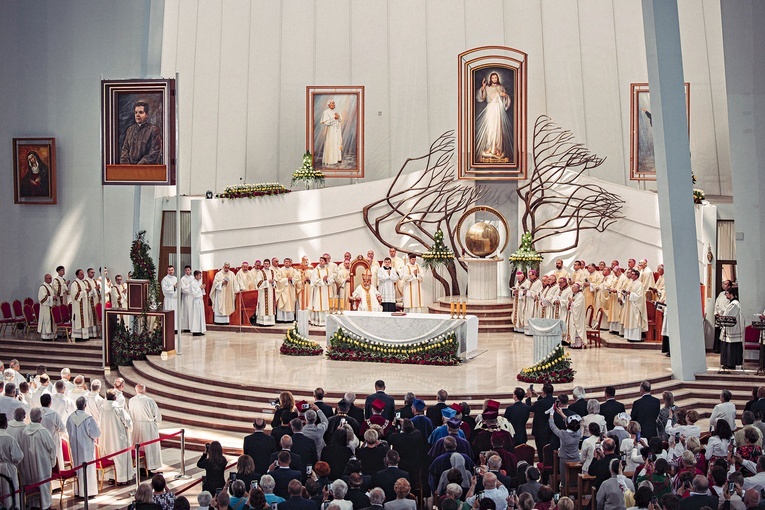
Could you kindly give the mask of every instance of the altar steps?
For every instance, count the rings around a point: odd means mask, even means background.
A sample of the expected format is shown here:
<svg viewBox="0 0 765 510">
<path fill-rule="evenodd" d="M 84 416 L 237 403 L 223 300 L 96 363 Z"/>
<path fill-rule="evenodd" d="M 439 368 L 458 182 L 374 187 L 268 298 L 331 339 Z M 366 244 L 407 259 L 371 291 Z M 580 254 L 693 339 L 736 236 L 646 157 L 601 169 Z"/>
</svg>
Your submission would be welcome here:
<svg viewBox="0 0 765 510">
<path fill-rule="evenodd" d="M 72 378 L 79 374 L 84 375 L 88 381 L 96 378 L 103 379 L 102 346 L 100 339 L 93 339 L 86 341 L 74 343 L 67 342 L 63 339 L 53 341 L 32 340 L 5 336 L 0 341 L 0 358 L 7 367 L 10 360 L 16 358 L 19 362 L 21 368 L 20 372 L 25 375 L 30 373 L 35 374 L 37 365 L 45 365 L 53 383 L 60 378 L 60 370 L 65 367 L 71 370 Z"/>
<path fill-rule="evenodd" d="M 488 333 L 513 332 L 512 316 L 513 302 L 512 298 L 499 298 L 493 301 L 477 300 L 467 302 L 467 314 L 476 316 L 479 320 L 479 333 Z M 439 299 L 428 307 L 429 313 L 450 315 L 450 302 L 459 300 L 458 296 L 446 296 Z"/>
</svg>

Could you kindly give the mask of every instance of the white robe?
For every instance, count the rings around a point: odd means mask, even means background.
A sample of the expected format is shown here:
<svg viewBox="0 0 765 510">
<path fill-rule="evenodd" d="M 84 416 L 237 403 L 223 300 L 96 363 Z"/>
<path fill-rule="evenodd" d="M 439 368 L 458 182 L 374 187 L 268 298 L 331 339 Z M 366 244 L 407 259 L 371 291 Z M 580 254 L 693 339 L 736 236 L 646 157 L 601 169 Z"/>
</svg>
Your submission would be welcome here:
<svg viewBox="0 0 765 510">
<path fill-rule="evenodd" d="M 297 288 L 300 283 L 301 274 L 299 270 L 293 267 L 283 267 L 279 272 L 277 279 L 276 294 L 277 320 L 284 322 L 291 322 L 295 320 L 295 313 L 297 298 Z"/>
<path fill-rule="evenodd" d="M 127 283 L 123 283 L 119 285 L 112 285 L 110 289 L 110 296 L 111 308 L 116 309 L 127 309 Z"/>
<path fill-rule="evenodd" d="M 128 412 L 114 401 L 105 400 L 101 408 L 101 437 L 99 441 L 99 456 L 105 456 L 131 446 L 131 437 L 129 430 L 132 425 L 132 420 Z M 115 465 L 116 481 L 122 483 L 130 481 L 134 476 L 134 468 L 131 453 L 127 452 L 111 458 Z"/>
<path fill-rule="evenodd" d="M 38 299 L 40 306 L 37 331 L 40 333 L 42 339 L 50 340 L 54 338 L 54 328 L 51 309 L 54 304 L 55 296 L 55 292 L 51 285 L 43 283 L 38 292 Z"/>
<path fill-rule="evenodd" d="M 570 340 L 573 347 L 581 347 L 586 337 L 586 301 L 584 293 L 581 291 L 574 295 L 571 305 L 568 326 Z"/>
<path fill-rule="evenodd" d="M 559 319 L 565 322 L 563 338 L 561 339 L 564 341 L 569 341 L 568 336 L 568 327 L 570 318 L 569 315 L 569 299 L 572 295 L 572 291 L 570 286 L 568 286 L 564 289 L 559 291 L 558 295 L 555 298 L 555 302 L 557 302 L 559 306 Z"/>
<path fill-rule="evenodd" d="M 486 106 L 478 114 L 475 121 L 476 129 L 476 151 L 479 156 L 489 156 L 513 158 L 513 145 L 505 146 L 505 139 L 512 140 L 512 117 L 510 109 L 512 99 L 501 84 L 488 84 L 485 88 L 479 89 L 476 94 L 476 102 L 486 102 Z"/>
<path fill-rule="evenodd" d="M 539 317 L 539 301 L 543 288 L 542 281 L 538 278 L 532 282 L 529 278 L 530 285 L 526 292 L 525 308 L 524 313 L 525 324 L 524 325 L 524 334 L 530 336 L 532 335 L 530 328 L 528 319 Z"/>
<path fill-rule="evenodd" d="M 236 291 L 235 274 L 231 271 L 226 272 L 222 270 L 216 273 L 211 289 L 211 296 L 213 304 L 214 320 L 215 324 L 229 324 L 229 317 L 235 310 L 235 295 Z M 223 282 L 227 282 L 226 286 Z"/>
<path fill-rule="evenodd" d="M 23 421 L 18 421 L 11 419 L 8 423 L 7 433 L 16 439 L 19 444 L 21 444 L 21 437 L 25 428 L 28 424 Z"/>
<path fill-rule="evenodd" d="M 14 483 L 14 489 L 18 489 L 18 473 L 17 468 L 24 458 L 24 455 L 16 439 L 12 436 L 4 429 L 0 429 L 0 473 L 10 478 Z M 10 488 L 7 482 L 2 478 L 0 478 L 0 495 L 10 493 Z M 0 503 L 9 508 L 11 503 L 11 498 L 9 497 L 4 499 L 0 499 Z M 17 494 L 16 499 L 18 505 L 19 499 Z"/>
<path fill-rule="evenodd" d="M 52 285 L 53 290 L 54 288 L 55 300 L 55 304 L 60 305 L 65 305 L 69 303 L 69 286 L 68 286 L 65 278 L 61 276 L 56 276 L 53 280 Z"/>
<path fill-rule="evenodd" d="M 329 310 L 330 288 L 335 285 L 329 266 L 321 267 L 317 265 L 311 273 L 311 286 L 312 290 L 311 311 L 311 323 L 318 326 L 325 325 L 326 316 Z"/>
<path fill-rule="evenodd" d="M 189 326 L 192 333 L 206 333 L 206 320 L 204 306 L 204 300 L 205 290 L 201 287 L 201 280 L 192 280 L 190 287 L 190 293 L 192 297 L 192 302 L 190 320 Z"/>
<path fill-rule="evenodd" d="M 167 275 L 161 280 L 161 285 L 163 296 L 163 309 L 167 311 L 170 310 L 175 311 L 175 329 L 178 328 L 179 321 L 177 297 L 178 291 L 176 286 L 177 284 L 177 277 L 169 275 Z"/>
<path fill-rule="evenodd" d="M 624 338 L 631 341 L 642 341 L 642 332 L 646 332 L 648 329 L 646 304 L 643 284 L 638 280 L 633 280 L 627 288 L 629 294 L 625 302 L 624 309 L 622 313 L 624 330 Z"/>
<path fill-rule="evenodd" d="M 423 279 L 422 268 L 416 263 L 414 264 L 406 264 L 403 269 L 399 272 L 400 280 L 404 281 L 404 287 L 402 291 L 404 306 L 404 311 L 410 313 L 418 313 L 423 311 L 422 288 L 422 283 Z"/>
<path fill-rule="evenodd" d="M 57 461 L 60 469 L 64 470 L 64 460 L 62 448 L 62 439 L 67 439 L 67 435 L 65 423 L 57 412 L 50 408 L 41 408 L 43 413 L 41 423 L 48 431 L 55 442 L 56 452 L 55 452 Z"/>
<path fill-rule="evenodd" d="M 100 416 L 101 408 L 105 399 L 99 394 L 91 391 L 86 395 L 87 401 L 87 405 L 85 411 L 94 418 L 100 429 Z"/>
<path fill-rule="evenodd" d="M 141 443 L 159 438 L 159 434 L 158 425 L 161 421 L 161 414 L 154 400 L 143 394 L 139 394 L 130 399 L 128 405 L 133 422 L 133 427 L 132 440 L 133 444 Z M 162 467 L 161 449 L 159 441 L 142 447 L 145 454 L 147 470 L 153 471 Z"/>
<path fill-rule="evenodd" d="M 45 479 L 50 478 L 56 458 L 56 450 L 54 441 L 49 432 L 39 423 L 31 423 L 24 429 L 20 446 L 24 456 L 20 466 L 24 485 L 29 485 Z M 40 486 L 41 502 L 42 508 L 50 508 L 52 504 L 51 491 L 51 484 L 48 482 Z"/>
<path fill-rule="evenodd" d="M 101 318 L 98 316 L 96 306 L 100 301 L 99 289 L 98 289 L 96 280 L 91 278 L 86 278 L 84 280 L 88 286 L 88 299 L 91 311 L 92 323 L 90 330 L 90 337 L 97 337 L 99 333 L 98 330 L 98 324 Z"/>
<path fill-rule="evenodd" d="M 377 297 L 382 297 L 375 287 L 371 287 L 368 289 L 364 289 L 363 285 L 358 285 L 350 297 L 355 298 L 359 298 L 358 311 L 382 312 L 382 307 Z"/>
<path fill-rule="evenodd" d="M 66 422 L 70 414 L 72 414 L 76 409 L 75 402 L 63 394 L 53 393 L 50 408 L 58 413 L 64 423 Z"/>
<path fill-rule="evenodd" d="M 90 305 L 89 292 L 89 287 L 85 280 L 76 279 L 72 283 L 70 289 L 70 293 L 72 300 L 72 336 L 76 339 L 87 339 L 91 337 L 91 332 L 93 325 L 92 311 Z"/>
<path fill-rule="evenodd" d="M 323 111 L 321 119 L 321 123 L 325 128 L 324 149 L 323 147 L 322 165 L 333 165 L 341 162 L 342 158 L 342 136 L 341 119 L 338 110 L 328 108 Z M 337 113 L 338 118 L 334 118 Z"/>
<path fill-rule="evenodd" d="M 180 326 L 182 330 L 190 330 L 191 317 L 193 304 L 193 297 L 190 290 L 191 285 L 195 278 L 191 275 L 184 275 L 180 278 L 181 298 L 181 305 Z"/>
<path fill-rule="evenodd" d="M 95 460 L 95 440 L 99 437 L 101 433 L 94 419 L 84 411 L 76 410 L 69 418 L 66 423 L 70 444 L 72 456 L 73 466 L 77 467 L 83 463 Z M 87 492 L 88 496 L 93 496 L 98 494 L 98 488 L 96 466 L 94 463 L 87 466 Z M 75 493 L 80 496 L 84 496 L 86 488 L 84 477 L 80 471 L 78 478 L 78 486 Z"/>
<path fill-rule="evenodd" d="M 517 332 L 524 332 L 525 330 L 526 292 L 530 286 L 530 282 L 524 278 L 522 282 L 516 281 L 513 290 L 514 301 L 513 314 L 513 320 L 514 330 Z"/>
<path fill-rule="evenodd" d="M 277 271 L 271 268 L 267 269 L 264 269 L 256 271 L 256 286 L 258 290 L 258 297 L 256 315 L 256 324 L 267 326 L 275 324 L 276 312 L 276 294 L 275 292 L 277 275 Z"/>
</svg>

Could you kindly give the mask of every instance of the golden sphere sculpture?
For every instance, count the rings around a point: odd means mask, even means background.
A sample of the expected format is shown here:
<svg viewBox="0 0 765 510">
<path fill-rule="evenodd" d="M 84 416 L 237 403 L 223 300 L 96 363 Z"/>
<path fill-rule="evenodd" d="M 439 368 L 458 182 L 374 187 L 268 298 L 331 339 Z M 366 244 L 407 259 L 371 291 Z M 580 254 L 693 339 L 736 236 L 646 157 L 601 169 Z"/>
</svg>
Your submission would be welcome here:
<svg viewBox="0 0 765 510">
<path fill-rule="evenodd" d="M 469 228 L 465 236 L 465 241 L 466 249 L 472 254 L 477 257 L 482 258 L 492 254 L 497 250 L 500 242 L 500 238 L 499 231 L 490 223 L 481 221 L 476 223 Z"/>
</svg>

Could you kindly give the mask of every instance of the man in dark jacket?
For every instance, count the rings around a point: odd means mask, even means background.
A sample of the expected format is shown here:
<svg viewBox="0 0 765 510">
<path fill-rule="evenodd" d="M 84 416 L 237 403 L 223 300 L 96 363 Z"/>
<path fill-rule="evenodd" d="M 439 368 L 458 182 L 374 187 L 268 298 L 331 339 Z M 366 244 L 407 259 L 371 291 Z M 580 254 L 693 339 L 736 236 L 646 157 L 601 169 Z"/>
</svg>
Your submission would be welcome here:
<svg viewBox="0 0 765 510">
<path fill-rule="evenodd" d="M 639 423 L 641 427 L 641 435 L 647 439 L 657 436 L 657 431 L 656 420 L 660 412 L 661 404 L 659 399 L 651 395 L 651 383 L 648 381 L 643 381 L 640 386 L 641 397 L 633 402 L 631 413 L 631 419 Z"/>
<path fill-rule="evenodd" d="M 385 419 L 392 421 L 395 417 L 395 402 L 393 398 L 385 392 L 385 383 L 381 380 L 377 380 L 375 383 L 375 388 L 376 392 L 367 396 L 365 403 L 365 408 L 364 412 L 367 419 L 372 416 L 371 403 L 378 399 L 385 403 L 385 406 L 381 414 Z"/>
<path fill-rule="evenodd" d="M 318 510 L 316 502 L 312 500 L 303 498 L 302 495 L 302 491 L 303 487 L 299 481 L 294 479 L 288 482 L 288 487 L 289 499 L 277 505 L 278 510 Z"/>
<path fill-rule="evenodd" d="M 441 411 L 447 407 L 446 402 L 448 395 L 447 391 L 441 388 L 437 393 L 437 402 L 435 405 L 428 407 L 426 414 L 433 424 L 434 428 L 438 427 L 442 425 Z M 387 492 L 386 495 L 387 498 Z"/>
<path fill-rule="evenodd" d="M 688 497 L 681 499 L 678 506 L 678 510 L 699 510 L 703 507 L 718 508 L 718 496 L 708 494 L 708 480 L 706 476 L 696 475 L 692 482 L 692 490 Z"/>
<path fill-rule="evenodd" d="M 605 389 L 605 401 L 600 407 L 600 414 L 603 415 L 606 422 L 606 425 L 608 432 L 614 428 L 613 419 L 620 413 L 625 412 L 625 406 L 621 403 L 615 400 L 616 389 L 612 386 L 607 386 Z"/>
<path fill-rule="evenodd" d="M 533 389 L 527 392 L 526 404 L 530 407 L 530 412 L 534 414 L 532 422 L 532 434 L 535 440 L 537 449 L 537 454 L 539 459 L 543 459 L 543 450 L 544 446 L 550 443 L 553 434 L 549 426 L 549 418 L 547 411 L 553 407 L 554 401 L 553 393 L 554 389 L 553 384 L 545 383 L 542 389 L 543 395 L 536 400 L 532 405 L 530 397 L 536 395 Z"/>
<path fill-rule="evenodd" d="M 527 434 L 526 427 L 530 414 L 530 407 L 523 402 L 525 396 L 525 392 L 521 387 L 516 387 L 513 393 L 514 403 L 506 408 L 504 416 L 510 423 L 513 426 L 514 432 L 513 440 L 515 445 L 526 443 L 528 439 Z"/>
<path fill-rule="evenodd" d="M 271 462 L 271 455 L 277 451 L 277 447 L 276 442 L 273 437 L 265 433 L 266 422 L 261 418 L 256 418 L 253 423 L 255 432 L 245 437 L 243 443 L 243 453 L 250 456 L 253 460 L 255 465 L 255 472 L 259 474 L 265 474 Z"/>
<path fill-rule="evenodd" d="M 385 462 L 386 468 L 376 473 L 373 477 L 372 482 L 372 486 L 382 488 L 385 494 L 385 502 L 391 501 L 397 498 L 394 489 L 395 482 L 400 478 L 404 478 L 408 481 L 410 481 L 409 473 L 399 468 L 398 465 L 400 457 L 397 451 L 393 450 L 389 450 L 386 455 Z"/>
<path fill-rule="evenodd" d="M 302 492 L 302 474 L 299 470 L 290 469 L 291 457 L 289 451 L 279 451 L 276 462 L 272 465 L 272 469 L 266 473 L 273 477 L 275 482 L 274 494 L 278 496 L 286 499 L 290 497 L 288 488 L 291 481 L 295 481 L 300 486 Z"/>
</svg>

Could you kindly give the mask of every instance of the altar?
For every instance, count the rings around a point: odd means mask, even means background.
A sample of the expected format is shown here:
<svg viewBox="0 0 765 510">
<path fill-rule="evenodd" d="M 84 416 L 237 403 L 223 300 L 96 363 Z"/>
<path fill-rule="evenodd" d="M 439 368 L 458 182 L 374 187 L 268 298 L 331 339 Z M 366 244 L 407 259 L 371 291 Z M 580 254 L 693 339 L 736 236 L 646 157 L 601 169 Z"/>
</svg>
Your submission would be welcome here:
<svg viewBox="0 0 765 510">
<path fill-rule="evenodd" d="M 342 314 L 331 314 L 326 317 L 326 337 L 328 345 L 330 339 L 340 328 L 370 340 L 393 345 L 405 345 L 427 340 L 445 334 L 454 333 L 459 344 L 457 355 L 463 360 L 468 359 L 476 355 L 478 340 L 478 318 L 470 314 L 463 319 L 451 319 L 449 315 L 443 314 L 433 314 L 411 313 L 401 316 L 394 316 L 386 312 L 371 312 L 347 311 Z"/>
</svg>

